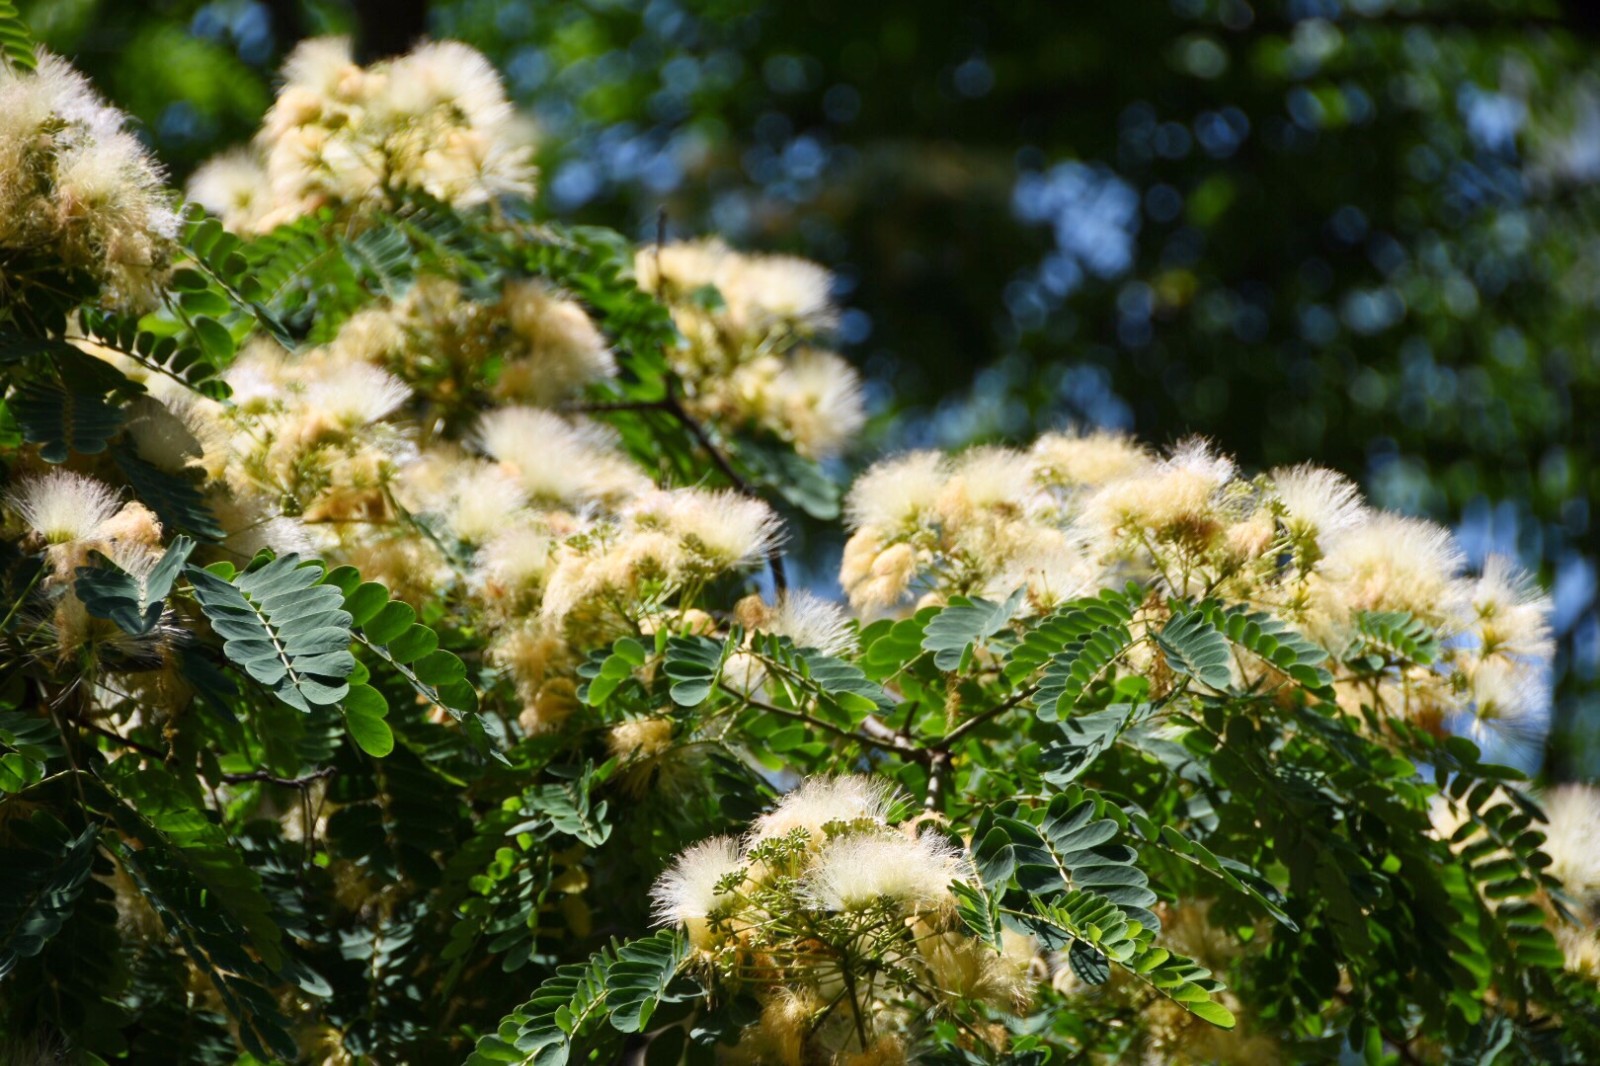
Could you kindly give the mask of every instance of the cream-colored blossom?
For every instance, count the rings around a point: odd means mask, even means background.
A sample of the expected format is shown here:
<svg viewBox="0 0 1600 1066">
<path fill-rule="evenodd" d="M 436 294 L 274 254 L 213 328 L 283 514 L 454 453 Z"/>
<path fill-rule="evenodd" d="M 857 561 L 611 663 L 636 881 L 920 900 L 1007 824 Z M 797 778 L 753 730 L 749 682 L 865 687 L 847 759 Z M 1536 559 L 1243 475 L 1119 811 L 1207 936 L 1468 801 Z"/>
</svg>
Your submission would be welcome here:
<svg viewBox="0 0 1600 1066">
<path fill-rule="evenodd" d="M 686 927 L 692 944 L 704 950 L 716 942 L 707 918 L 730 901 L 731 893 L 718 891 L 719 885 L 744 868 L 744 864 L 737 841 L 730 837 L 715 837 L 690 846 L 657 880 L 651 891 L 656 922 L 663 925 L 676 924 Z"/>
<path fill-rule="evenodd" d="M 1552 860 L 1548 872 L 1559 880 L 1566 891 L 1582 902 L 1600 899 L 1600 788 L 1586 784 L 1567 784 L 1552 789 L 1542 797 L 1542 805 L 1548 820 L 1544 850 Z"/>
<path fill-rule="evenodd" d="M 9 494 L 7 501 L 31 530 L 49 545 L 60 545 L 91 540 L 104 536 L 105 527 L 118 512 L 120 505 L 114 489 L 97 479 L 66 471 L 59 470 L 24 480 Z"/>
<path fill-rule="evenodd" d="M 858 477 L 846 497 L 845 511 L 850 528 L 896 531 L 924 523 L 931 513 L 949 477 L 947 461 L 938 452 L 920 451 L 880 462 Z"/>
<path fill-rule="evenodd" d="M 643 491 L 650 483 L 616 448 L 613 436 L 597 425 L 574 425 L 554 413 L 529 407 L 507 407 L 486 415 L 480 423 L 479 439 L 484 450 L 495 459 L 512 465 L 531 499 L 561 502 L 616 499 Z"/>
<path fill-rule="evenodd" d="M 832 911 L 861 909 L 885 901 L 912 911 L 941 907 L 951 901 L 950 884 L 967 873 L 961 853 L 935 832 L 913 837 L 892 830 L 849 833 L 829 840 L 820 850 L 806 876 L 802 892 L 821 909 Z"/>
<path fill-rule="evenodd" d="M 896 798 L 893 786 L 883 780 L 860 775 L 847 775 L 836 777 L 813 777 L 784 796 L 774 810 L 760 817 L 751 829 L 751 840 L 756 841 L 785 836 L 797 829 L 804 830 L 813 846 L 819 845 L 826 836 L 825 827 L 833 822 L 850 823 L 862 822 L 885 825 Z"/>
</svg>

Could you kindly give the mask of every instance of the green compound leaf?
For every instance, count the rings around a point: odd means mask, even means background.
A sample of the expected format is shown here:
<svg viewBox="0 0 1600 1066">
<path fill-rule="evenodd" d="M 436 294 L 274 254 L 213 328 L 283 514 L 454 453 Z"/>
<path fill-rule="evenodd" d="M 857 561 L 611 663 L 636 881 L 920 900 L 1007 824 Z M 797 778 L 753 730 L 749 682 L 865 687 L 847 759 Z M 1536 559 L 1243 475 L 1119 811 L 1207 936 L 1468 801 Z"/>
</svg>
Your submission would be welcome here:
<svg viewBox="0 0 1600 1066">
<path fill-rule="evenodd" d="M 403 602 L 391 600 L 388 589 L 378 582 L 363 582 L 356 568 L 343 565 L 328 572 L 321 587 L 336 593 L 353 628 L 353 638 L 394 669 L 422 698 L 461 721 L 477 713 L 478 693 L 468 680 L 465 664 L 452 652 L 438 648 L 439 638 L 430 628 L 417 622 L 415 611 Z M 370 716 L 362 724 L 371 726 Z"/>
<path fill-rule="evenodd" d="M 206 570 L 190 566 L 186 572 L 199 604 L 215 631 L 223 639 L 226 658 L 293 708 L 309 713 L 313 706 L 334 705 L 347 696 L 356 662 L 348 647 L 352 640 L 351 615 L 342 608 L 342 597 L 338 588 L 319 583 L 324 575 L 319 565 L 303 564 L 298 555 L 288 554 L 227 581 Z"/>
<path fill-rule="evenodd" d="M 1166 657 L 1169 666 L 1177 675 L 1189 677 L 1212 689 L 1224 690 L 1230 685 L 1232 678 L 1230 644 L 1227 638 L 1200 610 L 1188 609 L 1174 615 L 1156 635 L 1156 641 Z"/>
<path fill-rule="evenodd" d="M 0 0 L 0 54 L 5 62 L 18 69 L 32 71 L 37 67 L 34 49 L 35 43 L 15 4 L 8 0 Z"/>
<path fill-rule="evenodd" d="M 1331 697 L 1332 676 L 1322 664 L 1329 659 L 1327 651 L 1266 612 L 1237 607 L 1225 608 L 1213 602 L 1208 602 L 1200 607 L 1207 620 L 1235 644 L 1266 662 L 1309 690 Z"/>
<path fill-rule="evenodd" d="M 75 836 L 48 812 L 41 810 L 9 827 L 10 841 L 0 849 L 0 860 L 7 874 L 0 881 L 0 979 L 11 971 L 19 959 L 37 956 L 68 919 L 90 876 L 99 829 L 93 824 Z"/>
<path fill-rule="evenodd" d="M 954 597 L 949 604 L 927 621 L 922 642 L 923 650 L 933 652 L 935 665 L 941 670 L 954 671 L 965 668 L 974 645 L 1001 631 L 1014 616 L 1022 601 L 1026 589 L 1018 589 L 1003 603 L 995 603 L 979 598 Z"/>
<path fill-rule="evenodd" d="M 1361 612 L 1356 617 L 1357 628 L 1368 648 L 1389 654 L 1402 660 L 1422 665 L 1432 664 L 1441 652 L 1437 634 L 1426 623 L 1405 611 Z"/>
<path fill-rule="evenodd" d="M 366 684 L 358 684 L 352 686 L 341 704 L 347 728 L 352 738 L 363 751 L 372 756 L 380 758 L 390 755 L 395 745 L 393 732 L 385 720 L 389 710 L 386 699 L 377 690 Z"/>
<path fill-rule="evenodd" d="M 672 701 L 680 706 L 695 707 L 705 702 L 714 687 L 727 652 L 726 643 L 697 635 L 685 636 L 669 637 L 663 668 L 665 674 L 671 681 L 669 691 Z"/>
<path fill-rule="evenodd" d="M 636 1033 L 645 1031 L 651 1016 L 667 992 L 668 987 L 689 954 L 689 944 L 676 929 L 664 929 L 649 937 L 633 941 L 621 947 L 606 974 L 607 1002 L 610 1024 L 622 1033 Z"/>
<path fill-rule="evenodd" d="M 24 441 L 39 445 L 40 457 L 51 463 L 63 463 L 74 453 L 92 455 L 104 452 L 110 440 L 122 427 L 124 417 L 123 410 L 97 393 L 70 391 L 49 382 L 31 381 L 19 388 L 6 402 L 21 430 Z"/>
<path fill-rule="evenodd" d="M 108 558 L 101 556 L 101 566 L 77 568 L 74 591 L 91 616 L 112 621 L 124 631 L 135 636 L 149 634 L 160 620 L 166 606 L 166 599 L 195 545 L 188 537 L 178 536 L 161 558 L 146 574 L 136 575 L 123 570 Z"/>
<path fill-rule="evenodd" d="M 465 1066 L 565 1066 L 571 1057 L 575 1041 L 593 1024 L 603 1007 L 606 991 L 605 981 L 612 959 L 604 950 L 586 962 L 559 967 L 552 976 L 542 983 L 529 999 L 501 1021 L 495 1033 L 481 1037 Z"/>
</svg>

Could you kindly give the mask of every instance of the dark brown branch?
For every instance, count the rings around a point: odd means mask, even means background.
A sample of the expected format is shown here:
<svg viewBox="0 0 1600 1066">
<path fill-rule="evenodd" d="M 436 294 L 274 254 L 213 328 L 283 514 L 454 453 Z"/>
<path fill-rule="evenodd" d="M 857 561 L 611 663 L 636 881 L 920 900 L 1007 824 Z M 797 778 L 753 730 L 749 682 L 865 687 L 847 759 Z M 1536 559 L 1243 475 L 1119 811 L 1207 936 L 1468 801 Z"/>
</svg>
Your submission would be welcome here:
<svg viewBox="0 0 1600 1066">
<path fill-rule="evenodd" d="M 1005 701 L 964 721 L 953 730 L 940 739 L 934 749 L 939 752 L 947 753 L 953 744 L 975 728 L 1017 706 L 1032 696 L 1037 690 L 1037 685 L 1033 685 L 1020 690 Z"/>
<path fill-rule="evenodd" d="M 937 812 L 950 770 L 951 757 L 948 751 L 933 751 L 929 760 L 929 779 L 924 802 L 924 810 L 931 812 Z"/>
<path fill-rule="evenodd" d="M 301 788 L 319 780 L 333 776 L 338 772 L 334 766 L 328 766 L 298 778 L 286 778 L 274 775 L 266 771 L 253 771 L 245 773 L 225 773 L 221 775 L 223 781 L 233 784 L 255 782 L 262 782 L 286 787 Z"/>
<path fill-rule="evenodd" d="M 127 737 L 82 718 L 72 718 L 73 723 L 99 736 L 112 741 L 121 746 L 155 760 L 165 762 L 168 757 L 168 753 Z"/>
<path fill-rule="evenodd" d="M 754 698 L 726 685 L 718 684 L 724 691 L 749 706 L 764 712 L 790 718 L 831 733 L 841 738 L 899 754 L 906 757 L 921 760 L 928 757 L 928 752 L 911 744 L 908 740 L 891 732 L 888 736 L 874 735 L 874 731 L 856 732 L 812 716 L 802 711 L 778 706 Z M 881 729 L 886 730 L 882 723 L 876 723 Z"/>
</svg>

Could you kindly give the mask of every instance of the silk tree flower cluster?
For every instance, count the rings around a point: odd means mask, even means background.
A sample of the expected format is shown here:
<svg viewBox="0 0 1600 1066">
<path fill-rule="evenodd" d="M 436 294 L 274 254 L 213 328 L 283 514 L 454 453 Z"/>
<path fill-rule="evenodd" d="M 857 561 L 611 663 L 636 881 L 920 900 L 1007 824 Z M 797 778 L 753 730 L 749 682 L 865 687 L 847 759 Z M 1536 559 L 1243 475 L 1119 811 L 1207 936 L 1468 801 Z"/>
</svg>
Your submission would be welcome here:
<svg viewBox="0 0 1600 1066">
<path fill-rule="evenodd" d="M 206 164 L 191 180 L 189 195 L 235 230 L 261 232 L 326 207 L 349 215 L 386 204 L 392 190 L 415 189 L 458 207 L 483 205 L 503 196 L 531 196 L 533 185 L 531 138 L 507 100 L 500 78 L 480 53 L 456 42 L 425 43 L 406 55 L 363 68 L 354 62 L 347 38 L 317 38 L 300 43 L 285 62 L 284 83 L 251 150 L 236 150 Z"/>
<path fill-rule="evenodd" d="M 726 992 L 750 991 L 761 1005 L 760 1020 L 744 1031 L 731 1061 L 792 1066 L 823 1060 L 860 1066 L 903 1062 L 926 1015 L 977 1002 L 1014 1012 L 1027 1005 L 1036 951 L 1029 939 L 1009 932 L 1002 952 L 973 937 L 957 918 L 951 882 L 976 880 L 964 853 L 934 827 L 892 823 L 892 812 L 903 803 L 883 780 L 860 776 L 810 779 L 757 821 L 742 841 L 719 836 L 688 848 L 656 883 L 653 892 L 659 922 L 683 926 L 696 953 L 692 966 L 707 973 Z"/>
<path fill-rule="evenodd" d="M 838 321 L 830 296 L 831 277 L 817 265 L 788 256 L 740 254 L 715 239 L 648 247 L 637 253 L 635 267 L 642 287 L 666 302 L 686 343 L 669 355 L 686 388 L 685 404 L 692 413 L 722 424 L 766 434 L 814 460 L 838 456 L 863 428 L 865 415 L 859 378 L 853 368 L 838 355 L 816 344 Z"/>
<path fill-rule="evenodd" d="M 0 290 L 10 298 L 26 297 L 31 277 L 43 268 L 84 274 L 101 289 L 104 303 L 135 310 L 146 309 L 155 303 L 175 249 L 178 220 L 160 168 L 127 126 L 127 116 L 103 102 L 84 78 L 61 59 L 41 52 L 32 71 L 0 63 L 0 260 Z"/>
<path fill-rule="evenodd" d="M 1447 530 L 1370 508 L 1344 476 L 1310 466 L 1250 475 L 1200 441 L 1159 453 L 1118 434 L 1050 433 L 1027 446 L 902 455 L 866 469 L 845 497 L 844 604 L 781 582 L 783 485 L 755 472 L 763 454 L 824 477 L 864 424 L 858 379 L 826 345 L 837 316 L 819 266 L 700 241 L 643 247 L 522 221 L 531 172 L 499 83 L 477 55 L 443 44 L 362 69 L 339 41 L 299 48 L 253 156 L 216 162 L 193 191 L 249 238 L 196 222 L 166 292 L 158 254 L 136 284 L 106 265 L 99 236 L 34 248 L 96 278 L 111 304 L 149 286 L 167 310 L 146 316 L 13 316 L 29 352 L 0 368 L 0 400 L 17 426 L 1 492 L 0 842 L 17 873 L 0 884 L 1 952 L 1 1025 L 118 1058 L 338 1062 L 470 1061 L 717 1061 L 758 1066 L 892 1066 L 919 1061 L 1273 1062 L 1361 1055 L 1423 1061 L 1499 1039 L 1583 1041 L 1600 996 L 1600 798 L 1588 785 L 1525 792 L 1459 733 L 1528 743 L 1542 730 L 1550 646 L 1545 598 L 1505 559 L 1470 573 Z M 0 91 L 54 117 L 32 128 L 34 190 L 53 188 L 69 150 L 97 143 L 124 168 L 120 123 L 54 60 L 22 73 L 0 58 Z M 292 281 L 247 297 L 235 258 Z"/>
<path fill-rule="evenodd" d="M 955 594 L 1002 598 L 1019 587 L 1039 611 L 1093 591 L 1140 580 L 1165 597 L 1218 599 L 1261 609 L 1321 644 L 1338 662 L 1374 616 L 1403 613 L 1427 625 L 1443 644 L 1434 660 L 1397 669 L 1357 669 L 1334 676 L 1341 702 L 1354 713 L 1364 705 L 1438 731 L 1465 731 L 1526 747 L 1542 741 L 1548 706 L 1548 663 L 1553 651 L 1548 601 L 1510 560 L 1493 556 L 1473 575 L 1449 531 L 1429 521 L 1374 510 L 1363 501 L 1356 486 L 1337 472 L 1303 465 L 1250 478 L 1200 440 L 1183 443 L 1163 457 L 1120 435 L 1046 434 L 1026 450 L 984 447 L 953 456 L 920 451 L 878 463 L 857 480 L 845 504 L 852 531 L 839 577 L 855 608 L 869 612 L 945 602 Z M 1156 600 L 1147 623 L 1163 620 Z"/>
</svg>

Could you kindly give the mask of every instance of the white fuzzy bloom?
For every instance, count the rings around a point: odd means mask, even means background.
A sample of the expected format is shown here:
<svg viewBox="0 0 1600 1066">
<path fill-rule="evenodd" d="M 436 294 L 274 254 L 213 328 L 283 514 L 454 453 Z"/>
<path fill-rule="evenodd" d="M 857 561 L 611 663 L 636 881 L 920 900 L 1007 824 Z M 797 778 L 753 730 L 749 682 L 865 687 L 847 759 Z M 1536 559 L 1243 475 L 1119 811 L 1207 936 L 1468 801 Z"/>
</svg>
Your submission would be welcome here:
<svg viewBox="0 0 1600 1066">
<path fill-rule="evenodd" d="M 66 471 L 53 471 L 45 475 L 24 480 L 9 496 L 8 501 L 29 527 L 49 544 L 66 544 L 95 538 L 120 509 L 116 493 L 107 485 L 93 478 Z"/>
<path fill-rule="evenodd" d="M 841 655 L 852 651 L 857 641 L 848 614 L 841 606 L 804 590 L 793 590 L 785 594 L 773 610 L 771 620 L 762 628 L 776 635 L 788 637 L 796 647 L 814 649 L 828 655 Z"/>
<path fill-rule="evenodd" d="M 837 320 L 829 299 L 832 276 L 818 264 L 795 257 L 776 255 L 749 256 L 733 254 L 724 257 L 719 264 L 716 283 L 727 305 L 729 315 L 739 324 L 752 329 L 764 329 L 780 322 L 792 323 L 806 330 L 830 328 Z"/>
<path fill-rule="evenodd" d="M 813 846 L 819 845 L 826 835 L 824 827 L 833 822 L 851 823 L 864 822 L 885 826 L 897 797 L 893 785 L 882 780 L 860 775 L 847 775 L 836 777 L 813 777 L 783 797 L 775 809 L 759 818 L 752 827 L 751 840 L 758 841 L 784 836 L 796 829 L 805 829 Z"/>
<path fill-rule="evenodd" d="M 1527 746 L 1542 740 L 1548 727 L 1550 696 L 1547 664 L 1496 657 L 1469 659 L 1462 667 L 1467 680 L 1473 718 L 1472 729 L 1477 735 L 1493 734 L 1516 746 Z"/>
<path fill-rule="evenodd" d="M 776 513 L 765 503 L 730 490 L 710 492 L 696 489 L 678 489 L 650 496 L 642 508 L 647 512 L 655 509 L 657 501 L 665 501 L 664 518 L 669 528 L 680 537 L 691 552 L 718 568 L 732 568 L 750 565 L 762 559 L 781 540 L 781 527 Z"/>
<path fill-rule="evenodd" d="M 512 333 L 522 342 L 526 355 L 507 359 L 493 389 L 498 397 L 536 404 L 553 402 L 616 370 L 604 337 L 580 304 L 559 294 L 542 281 L 529 279 L 507 283 L 501 302 Z"/>
<path fill-rule="evenodd" d="M 769 404 L 781 427 L 801 452 L 813 458 L 827 458 L 842 452 L 860 433 L 866 418 L 860 378 L 852 366 L 837 354 L 805 348 L 793 356 L 771 381 Z"/>
<path fill-rule="evenodd" d="M 1130 528 L 1155 532 L 1215 521 L 1218 517 L 1217 496 L 1234 476 L 1235 468 L 1231 460 L 1214 454 L 1206 442 L 1196 438 L 1181 442 L 1167 458 L 1147 468 L 1113 480 L 1093 492 L 1085 502 L 1084 511 L 1091 528 L 1112 535 Z"/>
<path fill-rule="evenodd" d="M 716 837 L 698 843 L 685 850 L 657 880 L 651 891 L 655 921 L 661 925 L 679 924 L 686 927 L 693 943 L 698 947 L 711 947 L 713 941 L 707 923 L 708 916 L 729 902 L 730 895 L 717 892 L 718 884 L 744 867 L 737 840 L 730 837 Z"/>
<path fill-rule="evenodd" d="M 1368 514 L 1358 488 L 1350 479 L 1335 471 L 1308 464 L 1273 471 L 1272 480 L 1275 493 L 1284 510 L 1286 522 L 1294 533 L 1304 533 L 1323 541 L 1355 528 L 1367 520 Z"/>
<path fill-rule="evenodd" d="M 1472 586 L 1468 597 L 1482 654 L 1533 660 L 1546 660 L 1552 655 L 1554 646 L 1549 620 L 1551 602 L 1535 585 L 1528 574 L 1505 556 L 1493 555 L 1486 560 L 1482 573 Z"/>
<path fill-rule="evenodd" d="M 968 874 L 964 857 L 947 840 L 933 833 L 912 837 L 893 831 L 853 833 L 829 840 L 819 851 L 805 877 L 801 892 L 819 908 L 831 911 L 856 910 L 887 900 L 910 911 L 940 906 L 950 899 L 950 883 Z"/>
<path fill-rule="evenodd" d="M 220 218 L 226 229 L 239 232 L 254 230 L 260 217 L 272 207 L 272 194 L 265 165 L 254 151 L 247 149 L 235 149 L 216 156 L 195 171 L 187 185 L 187 197 Z"/>
<path fill-rule="evenodd" d="M 512 465 L 518 472 L 525 490 L 532 498 L 565 502 L 612 499 L 648 490 L 649 480 L 615 449 L 614 438 L 602 428 L 593 425 L 575 426 L 549 411 L 523 407 L 510 407 L 491 412 L 481 420 L 478 436 L 482 447 L 493 458 Z"/>
<path fill-rule="evenodd" d="M 478 558 L 482 575 L 485 581 L 507 589 L 519 589 L 538 584 L 550 568 L 554 542 L 544 530 L 529 526 L 515 526 L 500 533 L 487 543 L 480 552 Z"/>
<path fill-rule="evenodd" d="M 444 41 L 424 44 L 393 62 L 382 106 L 401 116 L 421 114 L 442 107 L 459 112 L 470 127 L 492 128 L 507 122 L 513 114 L 497 73 L 481 53 L 460 42 Z"/>
<path fill-rule="evenodd" d="M 351 96 L 352 78 L 359 73 L 359 67 L 355 64 L 350 40 L 346 37 L 322 37 L 303 40 L 291 51 L 284 64 L 283 71 L 286 87 L 303 89 L 322 97 L 337 98 Z"/>
<path fill-rule="evenodd" d="M 1146 449 L 1125 435 L 1103 431 L 1085 434 L 1049 433 L 1037 439 L 1030 450 L 1036 479 L 1044 484 L 1065 487 L 1092 487 L 1134 474 L 1151 465 L 1152 459 Z"/>
<path fill-rule="evenodd" d="M 378 367 L 362 363 L 350 363 L 332 367 L 315 376 L 306 390 L 305 399 L 307 406 L 348 428 L 355 428 L 381 420 L 402 406 L 411 396 L 411 388 L 393 375 Z"/>
<path fill-rule="evenodd" d="M 527 497 L 517 478 L 507 468 L 485 463 L 471 467 L 454 485 L 446 516 L 451 533 L 461 540 L 476 544 L 491 539 L 511 525 L 514 518 L 527 504 Z"/>
<path fill-rule="evenodd" d="M 1026 455 L 1007 448 L 981 446 L 967 450 L 954 461 L 954 476 L 941 501 L 941 510 L 965 514 L 970 509 L 986 510 L 1006 506 L 1018 508 L 1024 506 L 1035 493 L 1033 470 Z"/>
<path fill-rule="evenodd" d="M 850 528 L 858 529 L 867 527 L 891 531 L 922 524 L 931 512 L 950 475 L 946 460 L 941 454 L 931 451 L 919 451 L 885 460 L 872 466 L 855 481 L 845 501 L 845 511 Z"/>
<path fill-rule="evenodd" d="M 1433 622 L 1454 614 L 1459 596 L 1453 581 L 1465 561 L 1448 530 L 1425 520 L 1381 513 L 1336 538 L 1328 545 L 1320 572 L 1336 587 L 1343 608 L 1354 610 L 1405 610 Z"/>
<path fill-rule="evenodd" d="M 0 248 L 22 248 L 99 282 L 106 302 L 140 310 L 157 302 L 166 269 L 174 254 L 178 223 L 161 171 L 142 143 L 125 129 L 126 115 L 104 103 L 84 78 L 62 60 L 41 51 L 35 71 L 0 62 L 0 194 Z"/>
<path fill-rule="evenodd" d="M 1541 799 L 1547 818 L 1545 852 L 1553 859 L 1548 871 L 1561 882 L 1566 891 L 1579 900 L 1587 901 L 1600 896 L 1600 787 L 1584 784 L 1569 784 L 1554 788 Z"/>
</svg>

